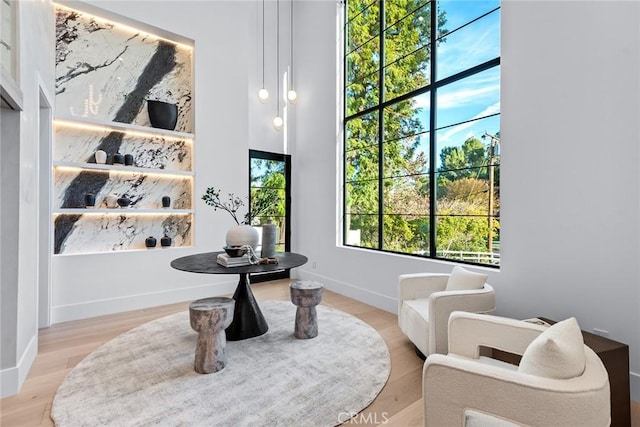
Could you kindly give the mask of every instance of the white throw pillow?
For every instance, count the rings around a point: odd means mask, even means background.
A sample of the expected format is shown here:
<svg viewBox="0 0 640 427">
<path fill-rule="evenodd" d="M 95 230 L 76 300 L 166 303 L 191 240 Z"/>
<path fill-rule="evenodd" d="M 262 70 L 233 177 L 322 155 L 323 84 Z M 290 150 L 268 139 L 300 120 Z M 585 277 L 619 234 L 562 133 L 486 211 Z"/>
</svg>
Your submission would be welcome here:
<svg viewBox="0 0 640 427">
<path fill-rule="evenodd" d="M 463 290 L 473 290 L 482 289 L 488 277 L 487 275 L 470 271 L 456 265 L 453 269 L 448 279 L 446 287 L 446 291 Z"/>
<path fill-rule="evenodd" d="M 583 336 L 576 319 L 572 317 L 557 323 L 551 326 L 530 343 L 524 353 L 518 369 L 519 372 L 548 378 L 563 379 L 573 378 L 583 374 L 585 367 L 585 357 Z"/>
</svg>

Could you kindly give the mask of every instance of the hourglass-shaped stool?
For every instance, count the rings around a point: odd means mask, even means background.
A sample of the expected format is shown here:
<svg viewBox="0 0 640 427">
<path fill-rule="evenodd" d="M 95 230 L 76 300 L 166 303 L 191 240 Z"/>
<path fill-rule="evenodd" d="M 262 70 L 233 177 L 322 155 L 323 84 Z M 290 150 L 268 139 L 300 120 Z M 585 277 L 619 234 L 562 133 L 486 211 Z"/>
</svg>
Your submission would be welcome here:
<svg viewBox="0 0 640 427">
<path fill-rule="evenodd" d="M 321 302 L 322 298 L 323 284 L 311 281 L 300 281 L 290 284 L 290 293 L 292 303 L 297 306 L 295 323 L 294 336 L 299 339 L 307 339 L 316 337 L 318 333 L 317 315 L 315 307 Z"/>
<path fill-rule="evenodd" d="M 229 326 L 233 319 L 235 302 L 232 298 L 218 297 L 212 297 L 198 300 L 193 302 L 189 305 L 190 322 L 192 329 L 199 333 L 195 352 L 194 369 L 197 373 L 205 374 L 217 372 L 221 370 L 225 367 L 227 359 L 226 354 L 226 340 L 225 329 Z"/>
</svg>

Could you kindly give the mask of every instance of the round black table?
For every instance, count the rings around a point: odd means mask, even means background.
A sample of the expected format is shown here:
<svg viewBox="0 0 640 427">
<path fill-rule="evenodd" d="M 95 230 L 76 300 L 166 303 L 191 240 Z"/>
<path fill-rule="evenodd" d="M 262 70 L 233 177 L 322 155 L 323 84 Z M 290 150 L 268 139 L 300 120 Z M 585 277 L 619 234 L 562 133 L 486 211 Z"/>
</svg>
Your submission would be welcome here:
<svg viewBox="0 0 640 427">
<path fill-rule="evenodd" d="M 226 330 L 226 339 L 230 341 L 236 341 L 258 336 L 267 332 L 268 325 L 250 288 L 249 274 L 289 269 L 300 266 L 306 263 L 308 259 L 302 255 L 288 252 L 275 254 L 278 264 L 263 264 L 232 267 L 225 267 L 217 263 L 217 255 L 224 251 L 213 252 L 201 253 L 178 258 L 172 261 L 170 265 L 176 269 L 189 272 L 211 274 L 240 274 L 240 279 L 234 294 L 235 306 L 233 321 Z"/>
</svg>

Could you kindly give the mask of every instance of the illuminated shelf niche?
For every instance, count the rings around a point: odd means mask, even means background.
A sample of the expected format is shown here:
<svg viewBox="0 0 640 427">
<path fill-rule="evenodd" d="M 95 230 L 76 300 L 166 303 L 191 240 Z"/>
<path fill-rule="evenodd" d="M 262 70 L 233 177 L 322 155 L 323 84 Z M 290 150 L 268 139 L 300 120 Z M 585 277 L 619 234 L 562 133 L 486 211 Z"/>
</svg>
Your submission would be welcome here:
<svg viewBox="0 0 640 427">
<path fill-rule="evenodd" d="M 55 4 L 57 34 L 70 34 L 74 37 L 58 37 L 56 48 L 65 55 L 57 55 L 56 72 L 57 77 L 52 166 L 53 184 L 52 218 L 54 230 L 54 254 L 66 255 L 146 249 L 144 242 L 147 237 L 153 236 L 159 241 L 165 234 L 172 238 L 174 247 L 191 247 L 194 219 L 193 200 L 194 180 L 193 155 L 195 143 L 193 97 L 193 46 L 190 40 L 124 17 L 103 17 L 97 8 L 78 4 L 79 9 Z M 156 99 L 179 105 L 176 131 L 151 127 L 145 101 Z M 130 198 L 132 206 L 125 208 L 107 208 L 107 200 L 113 196 Z M 88 72 L 74 72 L 88 55 L 102 66 Z M 115 154 L 132 155 L 133 165 L 113 164 Z M 95 208 L 85 208 L 85 197 L 88 193 L 96 197 Z M 142 75 L 147 69 L 154 69 L 158 76 L 153 82 Z M 95 154 L 99 149 L 107 154 L 106 163 L 97 163 Z M 170 208 L 162 208 L 162 199 L 165 195 L 171 198 Z"/>
</svg>

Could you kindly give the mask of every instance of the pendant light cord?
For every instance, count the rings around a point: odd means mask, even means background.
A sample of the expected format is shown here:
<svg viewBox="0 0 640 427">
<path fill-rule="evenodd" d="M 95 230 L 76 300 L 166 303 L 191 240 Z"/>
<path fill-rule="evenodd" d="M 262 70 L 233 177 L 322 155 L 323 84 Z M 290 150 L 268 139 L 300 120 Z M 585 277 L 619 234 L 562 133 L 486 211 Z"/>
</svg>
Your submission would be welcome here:
<svg viewBox="0 0 640 427">
<path fill-rule="evenodd" d="M 290 0 L 290 58 L 291 65 L 290 76 L 291 81 L 290 86 L 292 90 L 294 87 L 294 75 L 293 71 L 294 67 L 294 42 L 293 38 L 294 22 L 294 0 Z"/>
<path fill-rule="evenodd" d="M 262 88 L 264 88 L 265 76 L 265 0 L 262 0 Z"/>
<path fill-rule="evenodd" d="M 276 94 L 277 104 L 277 112 L 276 116 L 279 116 L 279 95 L 280 97 L 279 88 L 279 34 L 279 20 L 280 16 L 279 7 L 280 0 L 277 0 L 277 27 L 276 31 L 277 49 L 277 90 Z"/>
</svg>

